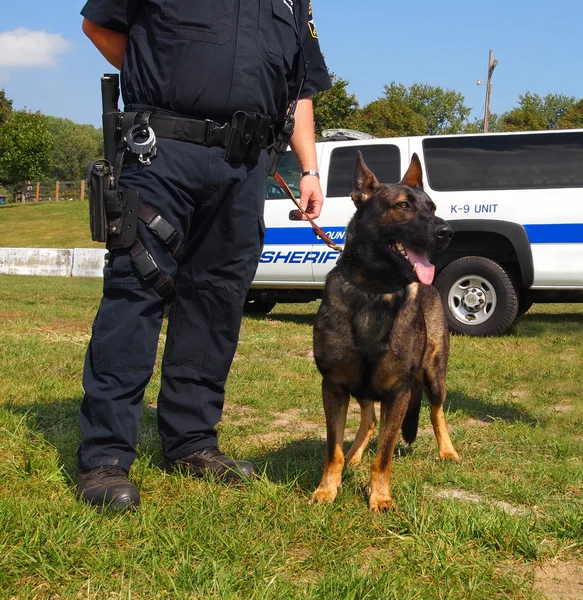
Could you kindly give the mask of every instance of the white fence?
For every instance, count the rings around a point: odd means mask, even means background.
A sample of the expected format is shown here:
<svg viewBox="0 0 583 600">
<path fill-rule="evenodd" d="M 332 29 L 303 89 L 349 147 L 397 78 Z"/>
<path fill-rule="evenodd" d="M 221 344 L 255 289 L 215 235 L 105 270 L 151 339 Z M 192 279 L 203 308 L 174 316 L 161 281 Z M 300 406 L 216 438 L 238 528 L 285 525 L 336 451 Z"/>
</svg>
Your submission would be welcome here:
<svg viewBox="0 0 583 600">
<path fill-rule="evenodd" d="M 103 277 L 104 256 L 108 252 L 104 249 L 89 249 L 85 248 L 65 249 L 25 248 L 0 248 L 0 274 L 35 275 L 73 277 Z"/>
</svg>

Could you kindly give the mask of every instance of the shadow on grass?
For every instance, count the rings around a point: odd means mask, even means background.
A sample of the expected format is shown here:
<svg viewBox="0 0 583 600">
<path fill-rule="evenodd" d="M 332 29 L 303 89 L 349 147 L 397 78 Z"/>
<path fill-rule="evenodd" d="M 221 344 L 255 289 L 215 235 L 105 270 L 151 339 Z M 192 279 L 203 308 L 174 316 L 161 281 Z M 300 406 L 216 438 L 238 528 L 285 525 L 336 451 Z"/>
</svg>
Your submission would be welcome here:
<svg viewBox="0 0 583 600">
<path fill-rule="evenodd" d="M 78 421 L 81 398 L 71 398 L 56 402 L 39 401 L 25 405 L 13 405 L 7 408 L 16 415 L 26 419 L 28 425 L 35 434 L 40 436 L 58 452 L 60 465 L 73 482 L 77 469 L 77 451 L 80 440 Z M 327 443 L 322 439 L 309 438 L 294 441 L 275 450 L 248 456 L 271 481 L 286 484 L 293 483 L 305 493 L 316 488 L 321 476 Z M 489 418 L 500 419 L 509 423 L 520 422 L 535 424 L 536 420 L 519 404 L 493 404 L 452 391 L 448 396 L 447 409 L 484 421 Z M 152 467 L 162 468 L 163 463 L 160 438 L 157 429 L 155 408 L 144 406 L 140 427 L 138 456 L 146 459 Z M 399 442 L 395 451 L 395 459 L 409 454 L 414 449 Z M 352 436 L 347 436 L 344 446 L 344 453 L 348 451 L 352 442 Z M 376 435 L 367 452 L 376 453 Z M 347 477 L 352 477 L 348 468 Z"/>
<path fill-rule="evenodd" d="M 533 426 L 537 424 L 538 422 L 523 405 L 517 402 L 507 402 L 503 404 L 497 404 L 486 402 L 478 398 L 468 396 L 451 390 L 448 394 L 445 406 L 445 411 L 459 411 L 467 417 L 482 421 L 497 419 L 510 423 L 526 423 Z"/>
<path fill-rule="evenodd" d="M 35 434 L 39 435 L 58 452 L 60 465 L 71 479 L 75 477 L 77 470 L 77 451 L 80 441 L 80 434 L 78 420 L 81 398 L 73 398 L 55 402 L 48 402 L 40 400 L 35 403 L 7 406 L 13 414 L 25 419 L 28 425 Z M 157 429 L 155 409 L 144 407 L 140 428 L 139 443 L 139 455 L 149 456 L 153 466 L 162 467 L 162 456 L 160 446 L 160 439 Z"/>
<path fill-rule="evenodd" d="M 311 493 L 318 485 L 322 475 L 326 451 L 326 441 L 319 439 L 304 439 L 291 442 L 276 450 L 252 457 L 253 462 L 258 466 L 260 472 L 265 472 L 266 477 L 274 483 L 287 484 L 293 483 L 297 489 L 304 493 Z M 414 444 L 410 446 L 399 442 L 394 450 L 394 461 L 414 453 Z M 355 475 L 354 468 L 346 466 L 343 473 L 343 480 L 346 484 L 351 481 Z M 367 455 L 375 455 L 377 451 L 377 439 L 375 436 L 366 450 Z M 352 443 L 352 438 L 344 443 L 342 451 L 346 454 Z"/>
<path fill-rule="evenodd" d="M 293 483 L 303 493 L 311 493 L 318 485 L 322 474 L 324 461 L 326 454 L 326 441 L 321 439 L 304 439 L 291 442 L 275 450 L 250 457 L 266 475 L 269 480 L 281 484 Z M 498 419 L 511 424 L 519 422 L 534 426 L 538 422 L 520 403 L 493 404 L 460 393 L 450 392 L 445 406 L 448 410 L 461 412 L 464 416 L 481 421 Z M 409 446 L 399 439 L 394 454 L 394 459 L 398 460 L 415 452 L 415 442 Z M 370 455 L 375 455 L 377 451 L 378 428 L 366 451 Z M 352 468 L 344 468 L 343 481 L 349 483 L 356 474 Z M 343 447 L 344 455 L 349 449 L 353 440 L 353 435 L 347 435 Z M 428 403 L 424 398 L 424 407 Z"/>
<path fill-rule="evenodd" d="M 564 330 L 568 332 L 572 330 L 580 330 L 583 325 L 583 312 L 543 313 L 528 313 L 520 317 L 513 328 L 514 333 L 522 337 L 537 337 L 541 335 L 552 331 L 553 327 L 560 326 Z"/>
</svg>

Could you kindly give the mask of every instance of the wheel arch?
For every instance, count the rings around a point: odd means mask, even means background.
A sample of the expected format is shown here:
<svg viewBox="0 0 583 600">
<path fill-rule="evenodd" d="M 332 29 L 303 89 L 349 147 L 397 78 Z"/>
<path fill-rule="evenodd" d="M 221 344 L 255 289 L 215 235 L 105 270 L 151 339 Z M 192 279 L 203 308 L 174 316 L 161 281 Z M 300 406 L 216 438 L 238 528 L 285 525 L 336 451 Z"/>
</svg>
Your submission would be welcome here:
<svg viewBox="0 0 583 600">
<path fill-rule="evenodd" d="M 435 264 L 439 272 L 452 261 L 465 256 L 483 256 L 501 264 L 517 264 L 518 272 L 512 273 L 522 288 L 530 288 L 534 281 L 534 266 L 531 246 L 527 233 L 523 226 L 509 221 L 478 219 L 456 219 L 447 221 L 454 231 L 454 236 L 446 251 L 435 256 Z"/>
</svg>

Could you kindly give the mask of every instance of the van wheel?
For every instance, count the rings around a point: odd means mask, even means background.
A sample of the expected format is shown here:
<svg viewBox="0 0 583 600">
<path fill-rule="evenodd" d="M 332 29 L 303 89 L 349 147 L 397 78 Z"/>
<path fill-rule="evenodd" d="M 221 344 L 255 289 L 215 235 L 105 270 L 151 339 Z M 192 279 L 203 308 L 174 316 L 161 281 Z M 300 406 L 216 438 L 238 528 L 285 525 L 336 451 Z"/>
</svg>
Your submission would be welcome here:
<svg viewBox="0 0 583 600">
<path fill-rule="evenodd" d="M 246 299 L 244 305 L 244 310 L 243 308 L 245 314 L 266 315 L 275 307 L 276 303 L 275 301 L 270 301 L 258 299 Z"/>
<path fill-rule="evenodd" d="M 489 336 L 500 335 L 507 331 L 516 319 L 518 308 L 518 295 L 510 276 L 498 263 L 483 257 L 470 256 L 461 258 L 452 262 L 443 269 L 435 281 L 435 285 L 441 296 L 448 325 L 453 333 L 475 336 Z"/>
</svg>

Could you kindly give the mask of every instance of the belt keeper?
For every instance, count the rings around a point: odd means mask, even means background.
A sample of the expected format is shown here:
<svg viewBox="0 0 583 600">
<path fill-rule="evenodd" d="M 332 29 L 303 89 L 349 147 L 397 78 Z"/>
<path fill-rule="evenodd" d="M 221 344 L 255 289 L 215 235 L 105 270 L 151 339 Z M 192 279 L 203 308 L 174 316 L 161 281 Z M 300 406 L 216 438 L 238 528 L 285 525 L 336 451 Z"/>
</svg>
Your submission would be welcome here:
<svg viewBox="0 0 583 600">
<path fill-rule="evenodd" d="M 171 242 L 173 238 L 177 235 L 177 231 L 164 219 L 158 214 L 151 222 L 147 224 L 147 228 L 153 231 L 163 242 L 167 244 Z"/>
<path fill-rule="evenodd" d="M 146 249 L 142 246 L 137 253 L 131 255 L 132 262 L 133 262 L 141 277 L 147 282 L 152 281 L 160 272 L 160 270 L 153 258 Z"/>
</svg>

